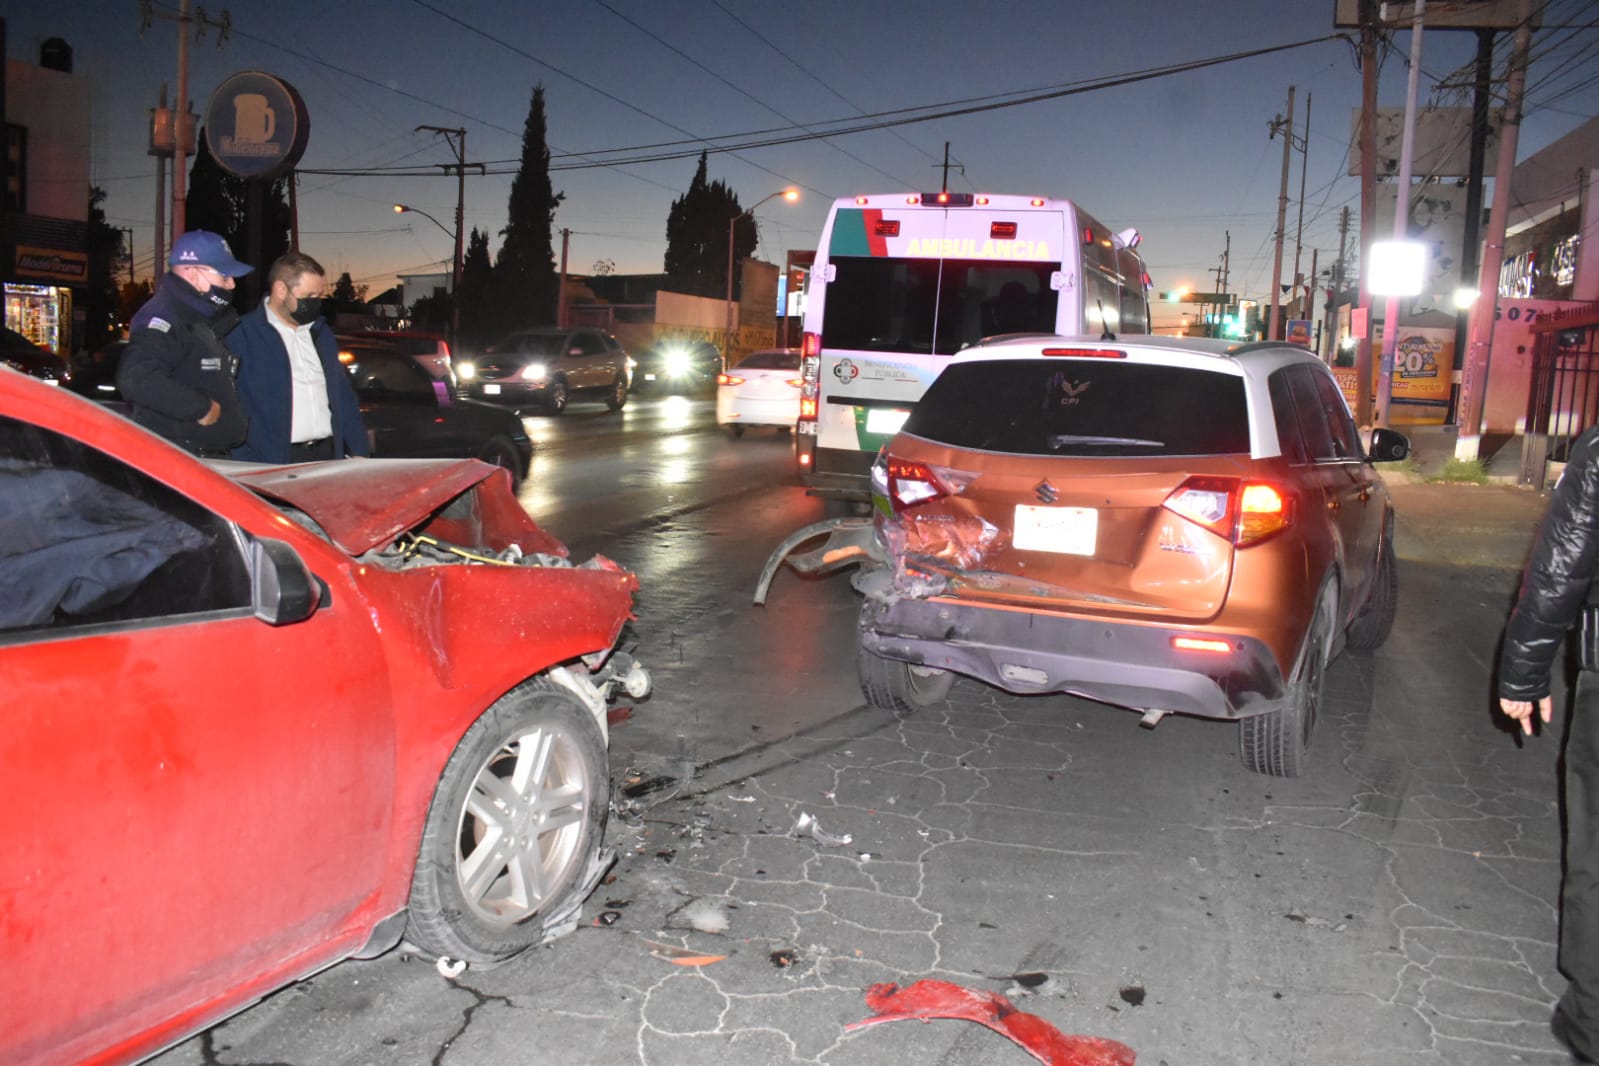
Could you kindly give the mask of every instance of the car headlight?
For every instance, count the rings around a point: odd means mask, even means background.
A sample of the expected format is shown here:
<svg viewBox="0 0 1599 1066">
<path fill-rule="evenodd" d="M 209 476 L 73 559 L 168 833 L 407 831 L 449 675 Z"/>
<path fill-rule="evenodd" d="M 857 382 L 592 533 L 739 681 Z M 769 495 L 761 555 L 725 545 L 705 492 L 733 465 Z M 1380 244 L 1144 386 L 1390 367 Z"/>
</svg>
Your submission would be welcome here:
<svg viewBox="0 0 1599 1066">
<path fill-rule="evenodd" d="M 520 374 L 523 379 L 530 381 L 535 381 L 544 379 L 547 375 L 547 369 L 545 364 L 537 362 L 528 364 L 524 367 Z"/>
<path fill-rule="evenodd" d="M 474 378 L 476 374 L 476 369 L 474 364 L 470 362 L 461 362 L 454 365 L 455 372 L 460 380 L 469 380 Z"/>
<path fill-rule="evenodd" d="M 675 349 L 665 352 L 663 358 L 663 369 L 666 374 L 673 377 L 685 376 L 691 372 L 692 366 L 692 361 L 688 352 L 680 349 Z"/>
</svg>

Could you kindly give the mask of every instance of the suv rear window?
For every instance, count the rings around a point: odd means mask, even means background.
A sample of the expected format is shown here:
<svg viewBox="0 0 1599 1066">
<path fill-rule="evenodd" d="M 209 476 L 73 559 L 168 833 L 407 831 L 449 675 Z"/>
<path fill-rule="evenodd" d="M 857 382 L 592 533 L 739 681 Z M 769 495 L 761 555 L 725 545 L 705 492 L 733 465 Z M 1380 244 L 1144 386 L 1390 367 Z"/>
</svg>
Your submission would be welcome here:
<svg viewBox="0 0 1599 1066">
<path fill-rule="evenodd" d="M 786 370 L 798 370 L 800 366 L 800 354 L 797 350 L 779 351 L 768 350 L 755 352 L 736 366 L 745 369 Z"/>
<path fill-rule="evenodd" d="M 903 429 L 909 434 L 957 447 L 1015 454 L 1099 457 L 1238 454 L 1250 451 L 1245 385 L 1239 376 L 1199 369 L 1099 360 L 1030 359 L 961 363 L 947 367 L 913 410 Z"/>
</svg>

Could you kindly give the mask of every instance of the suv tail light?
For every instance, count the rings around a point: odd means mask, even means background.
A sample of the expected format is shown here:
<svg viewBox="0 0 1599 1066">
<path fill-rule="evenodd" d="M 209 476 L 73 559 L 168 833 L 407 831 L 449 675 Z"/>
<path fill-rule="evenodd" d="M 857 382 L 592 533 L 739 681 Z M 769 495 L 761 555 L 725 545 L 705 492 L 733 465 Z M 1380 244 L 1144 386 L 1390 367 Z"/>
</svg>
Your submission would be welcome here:
<svg viewBox="0 0 1599 1066">
<path fill-rule="evenodd" d="M 1289 527 L 1293 519 L 1292 498 L 1269 482 L 1210 476 L 1197 476 L 1189 478 L 1168 496 L 1163 507 L 1215 533 L 1240 548 L 1248 547 L 1262 542 Z"/>
<path fill-rule="evenodd" d="M 888 454 L 885 458 L 888 496 L 893 510 L 897 513 L 911 507 L 950 495 L 950 491 L 927 464 L 902 459 Z"/>
<path fill-rule="evenodd" d="M 942 498 L 961 495 L 980 476 L 978 472 L 908 460 L 882 450 L 874 462 L 871 473 L 874 494 L 886 494 L 895 514 L 910 508 Z"/>
</svg>

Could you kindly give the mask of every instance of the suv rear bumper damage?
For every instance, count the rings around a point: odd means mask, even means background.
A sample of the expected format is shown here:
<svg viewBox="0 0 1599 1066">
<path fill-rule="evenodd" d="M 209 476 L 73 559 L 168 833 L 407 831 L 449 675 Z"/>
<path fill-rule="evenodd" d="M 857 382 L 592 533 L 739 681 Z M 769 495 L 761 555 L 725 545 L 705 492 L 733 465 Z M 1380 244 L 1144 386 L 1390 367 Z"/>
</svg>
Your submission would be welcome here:
<svg viewBox="0 0 1599 1066">
<path fill-rule="evenodd" d="M 1231 654 L 1180 651 L 1172 647 L 1173 629 L 976 606 L 945 598 L 867 597 L 861 617 L 861 647 L 883 657 L 953 671 L 1016 694 L 1067 693 L 1143 712 L 1163 711 L 1227 720 L 1273 711 L 1285 699 L 1288 689 L 1267 646 L 1253 638 L 1231 637 Z"/>
</svg>

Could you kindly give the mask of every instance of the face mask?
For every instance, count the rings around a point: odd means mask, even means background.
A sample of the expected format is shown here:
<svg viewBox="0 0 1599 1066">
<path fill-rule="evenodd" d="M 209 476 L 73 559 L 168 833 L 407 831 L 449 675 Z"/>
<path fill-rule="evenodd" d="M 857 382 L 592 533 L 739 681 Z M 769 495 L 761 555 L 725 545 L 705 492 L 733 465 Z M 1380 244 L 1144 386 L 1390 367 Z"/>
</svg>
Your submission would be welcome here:
<svg viewBox="0 0 1599 1066">
<path fill-rule="evenodd" d="M 225 308 L 231 306 L 233 291 L 221 286 L 213 285 L 204 294 L 209 301 L 219 308 Z"/>
<path fill-rule="evenodd" d="M 322 301 L 320 297 L 298 297 L 295 309 L 290 312 L 290 317 L 299 325 L 308 325 L 314 322 L 321 314 Z"/>
</svg>

